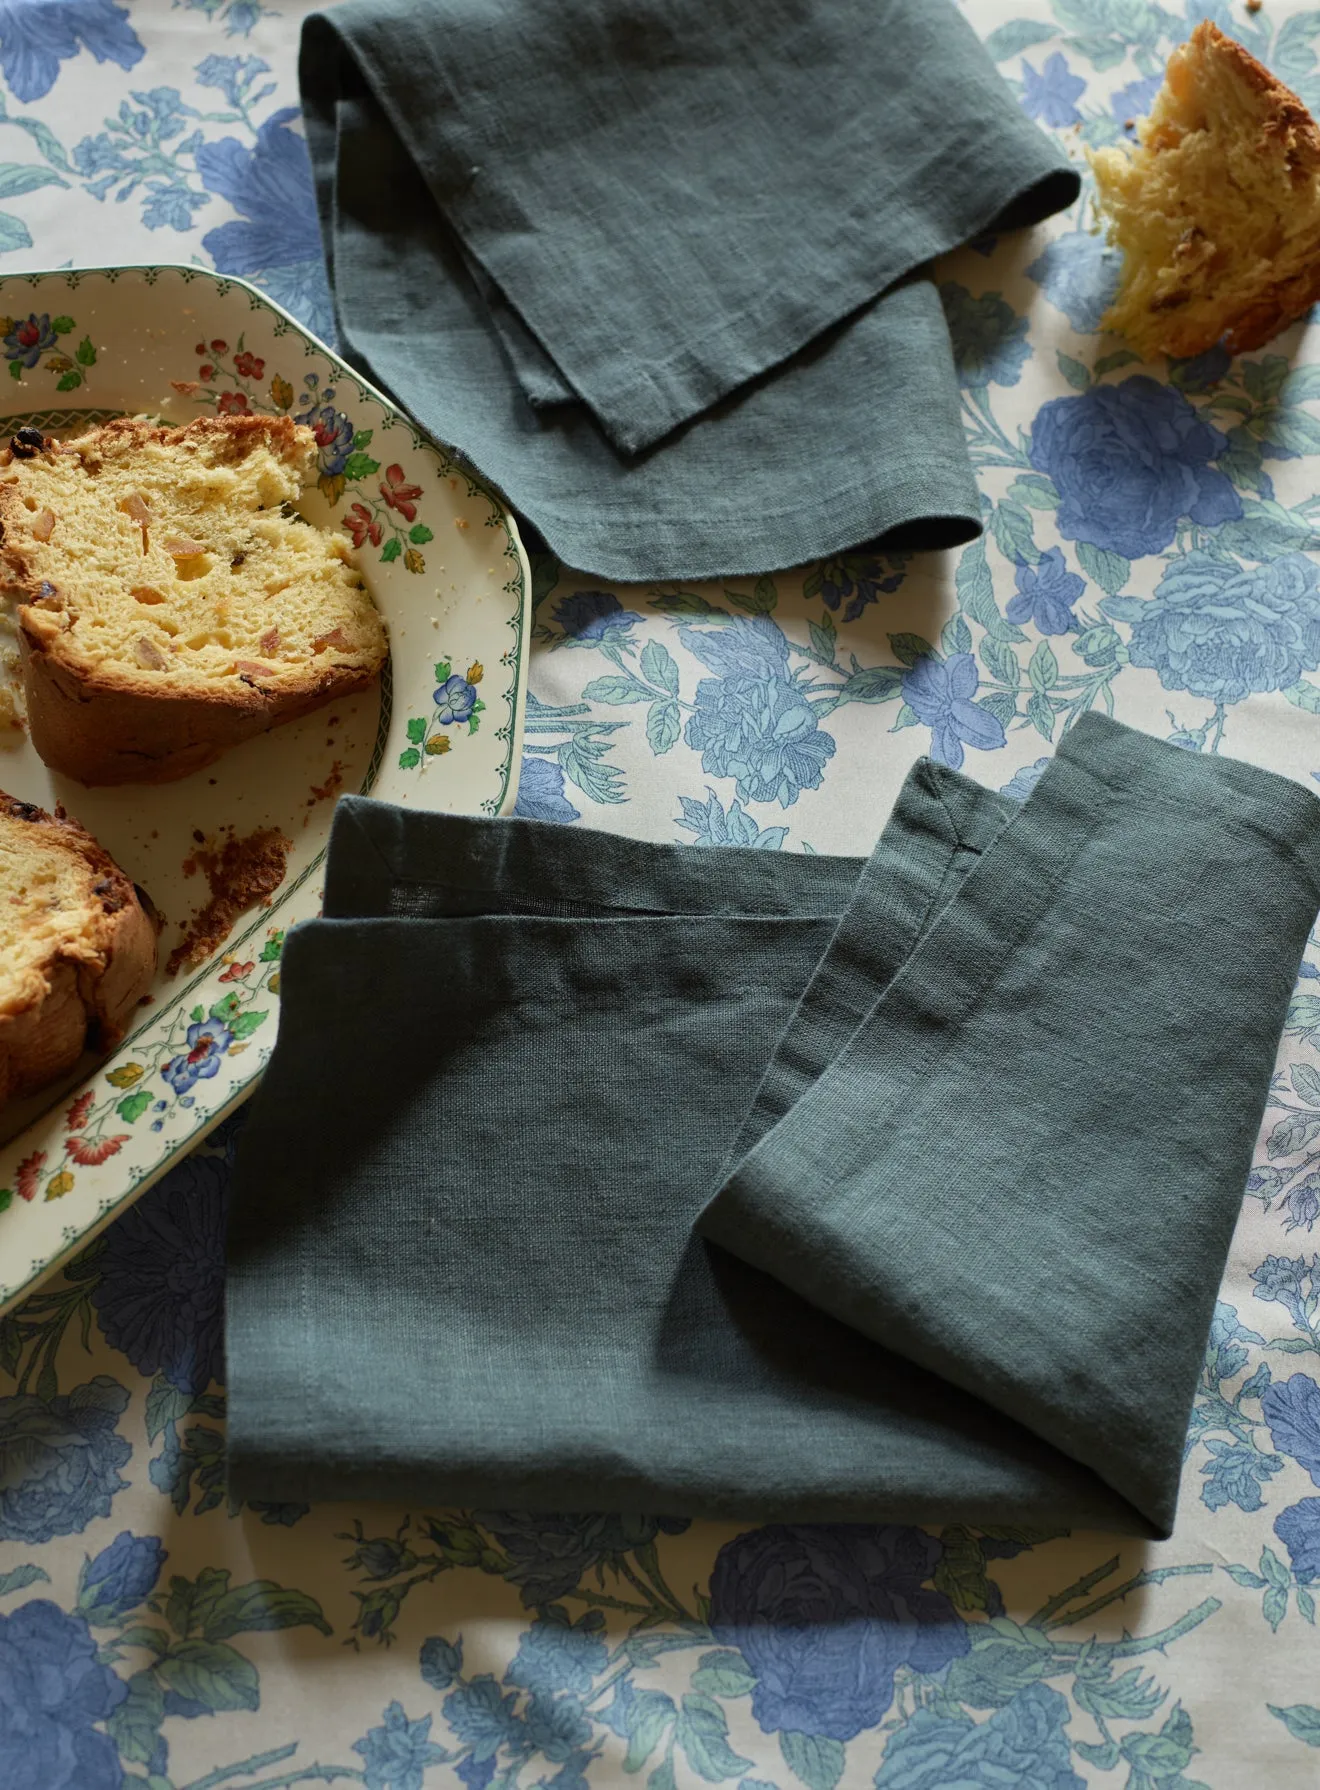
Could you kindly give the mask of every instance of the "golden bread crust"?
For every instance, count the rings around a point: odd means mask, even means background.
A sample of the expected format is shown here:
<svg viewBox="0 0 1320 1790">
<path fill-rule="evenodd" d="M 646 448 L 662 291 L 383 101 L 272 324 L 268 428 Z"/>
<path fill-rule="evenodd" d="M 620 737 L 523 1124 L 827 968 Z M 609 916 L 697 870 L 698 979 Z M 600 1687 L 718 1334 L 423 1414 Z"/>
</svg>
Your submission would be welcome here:
<svg viewBox="0 0 1320 1790">
<path fill-rule="evenodd" d="M 57 812 L 56 816 L 0 792 L 0 848 L 37 864 L 59 857 L 72 861 L 83 890 L 77 909 L 62 914 L 58 933 L 43 941 L 34 985 L 0 1003 L 0 1103 L 34 1091 L 72 1069 L 86 1048 L 109 1050 L 122 1038 L 133 1012 L 155 977 L 158 927 L 142 896 L 106 851 L 78 823 Z"/>
<path fill-rule="evenodd" d="M 275 457 L 290 489 L 298 489 L 315 452 L 312 433 L 286 416 L 239 415 L 203 418 L 178 428 L 132 418 L 115 419 L 71 443 L 46 440 L 39 452 L 0 452 L 0 548 L 0 575 L 17 605 L 20 652 L 30 734 L 47 766 L 90 785 L 171 781 L 205 767 L 237 743 L 370 686 L 386 656 L 383 629 L 342 542 L 315 531 L 319 554 L 310 575 L 323 578 L 310 601 L 334 600 L 354 639 L 332 623 L 298 649 L 279 650 L 280 626 L 271 626 L 272 650 L 241 644 L 202 674 L 159 625 L 184 589 L 169 571 L 135 596 L 152 606 L 125 618 L 119 633 L 141 627 L 139 664 L 106 658 L 96 629 L 78 629 L 87 605 L 86 572 L 65 572 L 50 548 L 61 540 L 60 518 L 46 504 L 54 473 L 74 471 L 74 498 L 106 470 L 132 485 L 133 455 L 151 450 L 158 484 L 162 455 L 179 454 L 182 475 L 240 466 L 254 451 Z M 231 531 L 256 551 L 271 547 L 270 529 L 289 529 L 282 510 L 253 505 L 236 512 Z M 212 536 L 223 542 L 228 518 L 220 506 L 204 514 Z M 270 619 L 287 627 L 279 608 L 285 580 L 269 597 Z M 120 581 L 153 575 L 126 562 L 115 567 Z M 135 543 L 138 525 L 115 513 L 113 518 Z M 141 526 L 141 554 L 147 554 L 149 529 Z M 118 618 L 135 604 L 121 597 Z M 228 633 L 211 629 L 210 639 L 229 640 Z M 171 620 L 173 635 L 189 631 Z M 230 573 L 249 555 L 238 553 Z"/>
<path fill-rule="evenodd" d="M 1190 358 L 1221 342 L 1232 354 L 1261 347 L 1320 299 L 1320 131 L 1303 102 L 1242 46 L 1207 19 L 1170 56 L 1165 81 L 1134 144 L 1094 151 L 1090 157 L 1111 240 L 1124 250 L 1123 280 L 1102 325 L 1124 334 L 1146 353 Z"/>
</svg>

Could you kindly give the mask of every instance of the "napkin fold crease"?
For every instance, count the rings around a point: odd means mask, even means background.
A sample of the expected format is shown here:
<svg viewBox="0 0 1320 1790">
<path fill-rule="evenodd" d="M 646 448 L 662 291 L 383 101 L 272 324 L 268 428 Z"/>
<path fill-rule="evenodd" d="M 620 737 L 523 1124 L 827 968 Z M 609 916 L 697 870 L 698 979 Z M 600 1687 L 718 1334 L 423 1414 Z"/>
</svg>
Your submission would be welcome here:
<svg viewBox="0 0 1320 1790">
<path fill-rule="evenodd" d="M 1049 1523 L 1166 1535 L 1173 1523 L 1189 1408 L 1298 964 L 1320 901 L 1320 804 L 1302 787 L 1236 761 L 1193 755 L 1089 714 L 1067 736 L 1023 807 L 926 760 L 915 766 L 869 860 L 644 844 L 578 829 L 422 813 L 349 797 L 335 815 L 323 919 L 299 926 L 286 941 L 279 1040 L 239 1149 L 228 1299 L 231 1484 L 246 1498 L 379 1497 L 525 1509 L 610 1509 L 766 1519 Z"/>
<path fill-rule="evenodd" d="M 950 546 L 980 531 L 949 333 L 926 263 L 985 232 L 1029 225 L 1073 203 L 1079 179 L 1052 141 L 1028 119 L 952 0 L 519 0 L 354 0 L 303 22 L 301 92 L 339 334 L 349 355 L 501 486 L 567 563 L 624 580 L 760 572 L 900 532 L 904 546 Z"/>
</svg>

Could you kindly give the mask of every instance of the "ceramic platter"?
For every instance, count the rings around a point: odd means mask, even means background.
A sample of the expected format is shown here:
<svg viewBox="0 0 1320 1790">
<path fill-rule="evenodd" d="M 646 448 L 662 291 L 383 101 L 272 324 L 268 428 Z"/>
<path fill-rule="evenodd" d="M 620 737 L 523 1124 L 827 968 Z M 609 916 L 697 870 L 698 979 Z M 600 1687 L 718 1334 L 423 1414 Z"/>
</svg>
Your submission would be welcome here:
<svg viewBox="0 0 1320 1790">
<path fill-rule="evenodd" d="M 322 861 L 336 795 L 347 790 L 424 808 L 495 814 L 512 807 L 520 753 L 530 576 L 515 526 L 496 494 L 254 287 L 190 267 L 146 267 L 5 276 L 0 290 L 0 440 L 24 422 L 61 434 L 127 412 L 181 422 L 214 412 L 288 412 L 316 430 L 319 479 L 301 506 L 310 520 L 347 531 L 390 636 L 391 657 L 380 687 L 246 743 L 209 768 L 174 784 L 91 790 L 46 770 L 22 731 L 0 727 L 0 789 L 49 809 L 61 804 L 99 839 L 166 917 L 157 981 L 136 1027 L 109 1059 L 86 1060 L 66 1082 L 0 1111 L 0 1312 L 131 1201 L 252 1091 L 277 1034 L 280 951 L 289 926 L 320 911 Z M 209 893 L 203 875 L 187 872 L 197 841 L 277 825 L 293 843 L 285 879 L 267 907 L 250 910 L 202 970 L 165 976 L 167 954 Z"/>
</svg>

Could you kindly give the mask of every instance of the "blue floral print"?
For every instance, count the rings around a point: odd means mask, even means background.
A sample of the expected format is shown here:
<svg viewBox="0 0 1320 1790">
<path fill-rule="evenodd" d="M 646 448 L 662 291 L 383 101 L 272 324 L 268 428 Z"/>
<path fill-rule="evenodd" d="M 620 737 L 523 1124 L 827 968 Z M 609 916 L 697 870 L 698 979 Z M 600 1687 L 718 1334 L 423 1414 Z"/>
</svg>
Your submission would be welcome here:
<svg viewBox="0 0 1320 1790">
<path fill-rule="evenodd" d="M 957 770 L 963 764 L 965 744 L 979 750 L 991 750 L 1005 744 L 1004 727 L 995 714 L 973 701 L 980 681 L 975 659 L 968 653 L 957 654 L 944 661 L 932 655 L 923 656 L 903 675 L 903 694 L 909 710 L 932 731 L 931 757 Z"/>
<path fill-rule="evenodd" d="M 608 639 L 624 637 L 636 626 L 640 618 L 635 614 L 624 609 L 618 598 L 611 593 L 600 591 L 579 591 L 561 598 L 554 604 L 553 615 L 562 632 L 564 645 L 596 646 Z"/>
<path fill-rule="evenodd" d="M 581 818 L 581 811 L 573 806 L 565 794 L 565 777 L 562 767 L 551 759 L 526 752 L 522 760 L 515 814 L 521 818 L 569 824 Z"/>
<path fill-rule="evenodd" d="M 1285 1308 L 1292 1322 L 1301 1329 L 1307 1324 L 1305 1280 L 1310 1276 L 1315 1278 L 1320 1258 L 1315 1258 L 1310 1266 L 1303 1257 L 1287 1258 L 1271 1254 L 1252 1274 L 1255 1298 L 1264 1302 L 1280 1304 Z"/>
<path fill-rule="evenodd" d="M 82 1618 L 64 1613 L 54 1602 L 39 1599 L 27 1602 L 8 1615 L 0 1614 L 0 1783 L 43 1790 L 119 1790 L 125 1779 L 116 1745 L 97 1724 L 112 1713 L 127 1695 L 127 1686 L 97 1656 L 97 1646 Z"/>
<path fill-rule="evenodd" d="M 228 200 L 241 217 L 210 229 L 201 241 L 219 271 L 257 279 L 271 296 L 325 337 L 334 333 L 321 249 L 310 166 L 305 141 L 291 126 L 299 111 L 293 106 L 273 112 L 261 125 L 251 148 L 233 136 L 200 145 L 196 152 L 196 169 L 208 190 Z"/>
<path fill-rule="evenodd" d="M 1133 624 L 1129 652 L 1132 665 L 1156 670 L 1165 689 L 1184 690 L 1217 703 L 1237 703 L 1251 693 L 1279 690 L 1297 682 L 1303 671 L 1320 666 L 1320 605 L 1315 564 L 1297 552 L 1249 568 L 1204 551 L 1192 551 L 1173 561 L 1162 575 L 1152 601 L 1129 598 L 1112 599 L 1104 605 L 1107 614 Z"/>
<path fill-rule="evenodd" d="M 681 632 L 689 649 L 717 675 L 698 684 L 684 736 L 689 746 L 701 754 L 702 769 L 709 775 L 734 777 L 738 796 L 745 802 L 776 802 L 785 809 L 797 801 L 800 791 L 818 788 L 836 748 L 834 739 L 820 727 L 816 711 L 796 677 L 788 671 L 788 647 L 782 633 L 766 617 L 738 618 L 716 633 L 686 627 Z"/>
<path fill-rule="evenodd" d="M 506 1676 L 506 1682 L 547 1694 L 564 1691 L 583 1696 L 590 1691 L 594 1678 L 604 1669 L 609 1651 L 600 1633 L 605 1624 L 602 1612 L 588 1610 L 576 1624 L 560 1620 L 538 1619 L 521 1639 L 517 1653 Z"/>
<path fill-rule="evenodd" d="M 91 1294 L 104 1335 L 145 1375 L 163 1374 L 170 1384 L 187 1393 L 202 1393 L 221 1374 L 225 1230 L 229 1175 L 221 1157 L 194 1154 L 180 1162 L 107 1233 L 99 1280 Z"/>
<path fill-rule="evenodd" d="M 1029 277 L 1042 287 L 1049 302 L 1066 315 L 1073 329 L 1082 334 L 1096 334 L 1118 283 L 1121 257 L 1107 246 L 1102 236 L 1079 231 L 1066 234 L 1052 240 L 1026 270 Z"/>
<path fill-rule="evenodd" d="M 1227 477 L 1210 463 L 1228 447 L 1226 437 L 1199 414 L 1182 393 L 1140 374 L 1115 385 L 1097 385 L 1078 396 L 1051 400 L 1038 412 L 1032 429 L 1031 462 L 1037 470 L 1052 479 L 1060 499 L 1056 525 L 1066 538 L 1089 543 L 1130 559 L 1161 552 L 1173 541 L 1179 522 L 1186 517 L 1208 528 L 1242 516 L 1241 501 Z"/>
<path fill-rule="evenodd" d="M 1307 1375 L 1299 1373 L 1269 1386 L 1261 1400 L 1262 1413 L 1268 1425 L 1275 1447 L 1293 1456 L 1316 1484 L 1320 1486 L 1320 1385 Z"/>
<path fill-rule="evenodd" d="M 1282 1511 L 1274 1521 L 1274 1532 L 1284 1544 L 1289 1554 L 1293 1570 L 1300 1585 L 1310 1585 L 1320 1581 L 1320 1497 L 1309 1497 Z"/>
<path fill-rule="evenodd" d="M 1118 88 L 1111 97 L 1110 104 L 1111 116 L 1121 125 L 1135 123 L 1148 115 L 1156 95 L 1163 83 L 1163 73 L 1141 77 Z"/>
<path fill-rule="evenodd" d="M 0 8 L 0 71 L 15 97 L 26 104 L 44 97 L 56 82 L 61 62 L 76 56 L 85 46 L 100 64 L 110 60 L 125 70 L 133 67 L 143 56 L 145 48 L 130 25 L 128 11 L 111 0 L 44 0 L 38 5 L 29 0 L 7 0 Z"/>
<path fill-rule="evenodd" d="M 128 1391 L 111 1377 L 99 1375 L 68 1393 L 45 1398 L 29 1392 L 0 1398 L 0 1461 L 5 1465 L 0 1481 L 0 1539 L 36 1543 L 79 1532 L 95 1519 L 109 1515 L 113 1498 L 129 1484 L 120 1471 L 130 1459 L 132 1445 L 119 1434 L 117 1424 L 129 1402 Z"/>
<path fill-rule="evenodd" d="M 1023 90 L 1021 103 L 1027 114 L 1045 124 L 1058 128 L 1079 123 L 1080 119 L 1075 102 L 1085 92 L 1086 82 L 1071 73 L 1062 53 L 1054 52 L 1046 59 L 1039 72 L 1024 58 L 1022 65 Z"/>
<path fill-rule="evenodd" d="M 959 379 L 965 387 L 980 388 L 993 384 L 1009 387 L 1017 384 L 1030 354 L 1027 318 L 1019 317 L 998 293 L 986 293 L 974 299 L 965 287 L 947 281 L 939 289 L 948 322 Z"/>
<path fill-rule="evenodd" d="M 355 1742 L 353 1750 L 362 1756 L 365 1763 L 364 1780 L 368 1790 L 422 1790 L 424 1774 L 430 1765 L 448 1759 L 450 1754 L 429 1739 L 432 1722 L 430 1715 L 410 1722 L 399 1701 L 392 1701 L 383 1712 L 382 1725 L 369 1730 L 365 1737 Z"/>
<path fill-rule="evenodd" d="M 511 1561 L 505 1577 L 521 1591 L 524 1604 L 532 1608 L 556 1601 L 574 1588 L 586 1572 L 620 1560 L 636 1548 L 647 1546 L 663 1534 L 681 1534 L 689 1525 L 685 1519 L 606 1514 L 555 1515 L 510 1511 L 483 1514 L 482 1521 Z M 437 1533 L 442 1537 L 446 1534 L 442 1526 Z"/>
<path fill-rule="evenodd" d="M 1018 1692 L 1005 1707 L 993 1711 L 988 1721 L 976 1723 L 963 1714 L 953 1718 L 923 1708 L 889 1740 L 881 1767 L 874 1780 L 875 1790 L 1005 1790 L 1009 1785 L 1024 1790 L 1085 1790 L 1084 1781 L 1072 1768 L 1066 1724 L 1070 1713 L 1066 1699 L 1048 1685 L 1034 1684 Z"/>
<path fill-rule="evenodd" d="M 765 850 L 777 850 L 782 848 L 787 832 L 784 826 L 761 828 L 736 797 L 726 810 L 713 790 L 707 787 L 707 802 L 701 803 L 680 795 L 681 817 L 676 824 L 693 835 L 693 843 L 703 845 L 734 845 Z"/>
<path fill-rule="evenodd" d="M 926 1585 L 940 1559 L 940 1544 L 920 1530 L 897 1527 L 773 1525 L 740 1536 L 720 1550 L 711 1579 L 711 1628 L 720 1641 L 740 1651 L 756 1680 L 751 1709 L 762 1728 L 848 1739 L 881 1721 L 892 1702 L 895 1672 L 901 1663 L 932 1673 L 968 1650 L 967 1628 L 945 1596 Z"/>
<path fill-rule="evenodd" d="M 1014 624 L 1033 623 L 1041 634 L 1062 635 L 1074 629 L 1073 606 L 1085 590 L 1084 579 L 1068 570 L 1061 549 L 1051 548 L 1045 551 L 1035 566 L 1019 563 L 1015 576 L 1017 595 L 1007 604 L 1005 617 Z"/>
<path fill-rule="evenodd" d="M 1320 940 L 1302 968 L 1227 1293 L 1216 1311 L 1189 1436 L 1186 1490 L 1172 1548 L 976 1529 L 711 1528 L 641 1516 L 399 1510 L 309 1519 L 302 1505 L 235 1507 L 226 1498 L 222 1327 L 224 1211 L 237 1119 L 0 1324 L 0 1783 L 77 1790 L 352 1780 L 374 1790 L 607 1790 L 611 1784 L 763 1790 L 1061 1790 L 1229 1785 L 1244 1744 L 1269 1759 L 1270 1790 L 1309 1786 L 1318 1699 L 1297 1676 L 1320 1604 L 1320 1011 Z M 880 546 L 855 546 L 814 567 L 720 585 L 607 586 L 534 553 L 534 621 L 519 814 L 705 844 L 772 850 L 865 850 L 909 762 L 925 750 L 1024 800 L 1077 716 L 1099 706 L 1196 752 L 1234 751 L 1306 778 L 1320 688 L 1320 374 L 1291 337 L 1231 358 L 1223 348 L 1143 369 L 1124 341 L 1099 335 L 1119 270 L 1087 192 L 1067 220 L 962 253 L 943 287 L 985 535 L 942 568 Z M 173 259 L 253 279 L 323 336 L 333 327 L 307 153 L 295 108 L 297 12 L 251 0 L 181 0 L 174 10 L 113 0 L 0 0 L 0 54 L 13 188 L 0 213 L 0 249 L 32 266 L 68 259 L 51 220 L 88 219 L 87 261 L 141 259 L 121 227 L 161 232 Z M 1320 102 L 1320 0 L 1275 0 L 1263 10 L 1129 0 L 1044 0 L 1019 18 L 1007 0 L 967 0 L 965 11 L 1025 104 L 1078 162 L 1148 110 L 1170 48 L 1206 13 L 1231 30 L 1313 106 Z M 145 1129 L 213 1082 L 238 1036 L 223 1005 L 115 1096 Z M 3 309 L 16 391 L 53 385 L 82 332 L 81 297 L 39 299 L 18 279 Z M 332 486 L 358 449 L 333 391 L 304 381 L 287 410 L 315 430 L 318 474 Z M 1189 1633 L 1200 1629 L 1233 1680 L 1233 1728 L 1199 1696 Z M 236 369 L 253 408 L 280 401 L 297 368 L 251 351 Z M 434 675 L 446 738 L 478 718 L 458 655 Z M 304 1673 L 343 1673 L 335 1723 L 290 1721 Z M 90 1134 L 57 1130 L 53 1150 L 10 1198 L 40 1200 Z M 244 1631 L 297 1624 L 304 1647 L 255 1650 Z M 396 1673 L 387 1709 L 373 1692 L 377 1664 Z M 305 1592 L 278 1582 L 294 1558 Z"/>
<path fill-rule="evenodd" d="M 137 1536 L 123 1530 L 112 1542 L 85 1565 L 80 1580 L 77 1609 L 87 1621 L 96 1626 L 108 1626 L 146 1600 L 154 1588 L 167 1555 L 163 1545 L 156 1536 Z"/>
</svg>

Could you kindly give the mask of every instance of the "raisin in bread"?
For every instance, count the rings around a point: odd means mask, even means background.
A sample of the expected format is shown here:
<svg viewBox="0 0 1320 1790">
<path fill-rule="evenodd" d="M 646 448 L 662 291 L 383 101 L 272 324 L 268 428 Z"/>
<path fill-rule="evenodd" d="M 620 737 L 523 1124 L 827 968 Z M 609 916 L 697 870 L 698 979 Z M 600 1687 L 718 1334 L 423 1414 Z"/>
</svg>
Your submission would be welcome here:
<svg viewBox="0 0 1320 1790">
<path fill-rule="evenodd" d="M 1100 206 L 1108 218 L 1109 237 L 1125 254 L 1120 286 L 1103 325 L 1120 332 L 1146 355 L 1195 356 L 1222 340 L 1231 353 L 1260 347 L 1320 298 L 1320 133 L 1303 103 L 1233 39 L 1205 20 L 1171 56 L 1164 81 L 1134 146 L 1100 149 L 1091 155 Z"/>
<path fill-rule="evenodd" d="M 86 1047 L 107 1051 L 119 1041 L 137 1004 L 155 978 L 157 925 L 138 891 L 98 843 L 76 822 L 0 793 L 0 1103 L 35 1090 L 73 1068 Z"/>
<path fill-rule="evenodd" d="M 0 460 L 0 574 L 17 600 L 24 689 L 33 744 L 49 767 L 90 784 L 168 781 L 210 764 L 228 747 L 371 684 L 387 655 L 383 626 L 343 539 L 304 522 L 292 509 L 312 469 L 316 447 L 311 431 L 288 418 L 233 414 L 169 428 L 138 419 L 118 419 L 65 443 L 20 430 Z"/>
</svg>

